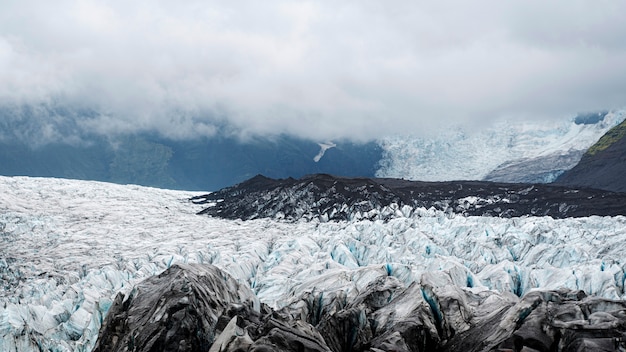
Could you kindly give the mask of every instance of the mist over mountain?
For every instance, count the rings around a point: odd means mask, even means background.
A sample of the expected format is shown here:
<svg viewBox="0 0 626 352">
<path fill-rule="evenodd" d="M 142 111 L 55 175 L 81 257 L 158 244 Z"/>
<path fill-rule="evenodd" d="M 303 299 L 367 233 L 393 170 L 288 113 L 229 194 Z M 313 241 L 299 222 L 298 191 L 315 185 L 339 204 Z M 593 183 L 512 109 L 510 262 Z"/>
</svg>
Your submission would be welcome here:
<svg viewBox="0 0 626 352">
<path fill-rule="evenodd" d="M 19 175 L 56 177 L 114 182 L 124 184 L 137 184 L 164 188 L 212 191 L 241 182 L 259 173 L 273 178 L 300 177 L 308 174 L 323 173 L 349 177 L 391 177 L 425 181 L 480 180 L 503 182 L 549 183 L 577 163 L 587 149 L 607 131 L 625 119 L 626 115 L 622 110 L 581 115 L 556 122 L 500 122 L 479 131 L 471 131 L 455 127 L 431 136 L 399 135 L 359 143 L 352 140 L 316 141 L 285 134 L 275 135 L 248 135 L 223 122 L 213 121 L 212 134 L 174 138 L 149 128 L 136 132 L 101 133 L 90 124 L 102 114 L 96 110 L 55 104 L 7 106 L 0 110 L 0 174 L 8 176 Z"/>
<path fill-rule="evenodd" d="M 248 1 L 228 3 L 190 0 L 183 4 L 166 2 L 83 1 L 67 0 L 57 3 L 3 2 L 0 17 L 0 103 L 36 104 L 60 103 L 99 111 L 80 123 L 105 135 L 152 130 L 171 138 L 213 135 L 220 121 L 253 134 L 286 134 L 317 141 L 354 138 L 360 141 L 409 132 L 421 135 L 454 125 L 480 129 L 498 119 L 552 121 L 577 112 L 623 107 L 626 88 L 625 4 L 580 2 L 576 7 L 566 0 L 554 0 L 549 6 L 542 3 L 502 3 L 494 1 L 483 7 L 459 1 L 447 4 L 404 1 L 388 6 L 374 2 L 339 3 L 332 1 L 295 3 L 271 0 L 258 4 Z"/>
<path fill-rule="evenodd" d="M 67 0 L 57 3 L 4 2 L 0 10 L 0 138 L 1 145 L 0 174 L 38 175 L 92 179 L 163 187 L 215 189 L 236 183 L 259 173 L 274 177 L 297 177 L 307 173 L 325 172 L 345 176 L 397 177 L 427 181 L 486 179 L 502 182 L 550 182 L 569 167 L 608 129 L 623 105 L 626 88 L 625 4 L 583 3 L 573 6 L 563 0 L 549 4 L 495 2 L 484 8 L 458 1 L 450 4 L 400 2 L 391 7 L 372 2 L 339 3 L 328 1 L 297 3 L 271 0 L 258 4 L 247 1 L 228 3 L 193 0 L 181 3 Z M 574 121 L 577 112 L 611 111 L 603 121 L 592 116 Z"/>
<path fill-rule="evenodd" d="M 61 143 L 53 143 L 34 149 L 25 144 L 0 142 L 0 174 L 7 176 L 22 175 L 105 181 L 123 184 L 138 184 L 169 189 L 216 190 L 251 177 L 258 173 L 281 177 L 321 172 L 352 176 L 373 175 L 380 157 L 380 149 L 375 143 L 357 144 L 346 142 L 326 151 L 318 163 L 313 160 L 321 148 L 317 143 L 285 136 L 268 139 L 259 139 L 243 143 L 233 138 L 218 138 L 184 141 L 174 141 L 150 135 L 135 135 L 119 138 L 114 145 L 104 138 L 95 138 L 86 145 L 72 145 Z"/>
</svg>

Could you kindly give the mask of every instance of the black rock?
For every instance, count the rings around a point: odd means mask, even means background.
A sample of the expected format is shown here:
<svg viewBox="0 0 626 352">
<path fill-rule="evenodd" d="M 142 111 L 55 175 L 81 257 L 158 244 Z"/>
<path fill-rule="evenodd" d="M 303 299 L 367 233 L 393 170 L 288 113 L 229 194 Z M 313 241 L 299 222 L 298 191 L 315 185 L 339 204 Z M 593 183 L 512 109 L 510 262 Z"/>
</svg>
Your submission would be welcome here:
<svg viewBox="0 0 626 352">
<path fill-rule="evenodd" d="M 231 219 L 242 219 L 271 218 L 291 220 L 310 219 L 328 220 L 375 219 L 387 220 L 394 217 L 411 216 L 421 208 L 439 210 L 463 215 L 511 217 L 526 216 L 550 216 L 554 218 L 577 217 L 596 215 L 605 216 L 626 215 L 626 194 L 586 188 L 578 188 L 541 184 L 513 184 L 478 181 L 424 182 L 395 179 L 337 177 L 324 174 L 316 174 L 297 179 L 271 179 L 260 175 L 237 185 L 209 194 L 192 198 L 192 202 L 209 205 L 201 214 Z"/>
</svg>

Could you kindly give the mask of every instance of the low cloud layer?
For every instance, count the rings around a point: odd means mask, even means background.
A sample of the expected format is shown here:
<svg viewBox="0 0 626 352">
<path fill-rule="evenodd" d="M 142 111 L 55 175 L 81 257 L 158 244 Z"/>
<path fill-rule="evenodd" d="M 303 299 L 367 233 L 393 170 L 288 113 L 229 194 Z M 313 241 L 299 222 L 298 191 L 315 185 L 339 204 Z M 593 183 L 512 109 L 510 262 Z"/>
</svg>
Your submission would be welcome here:
<svg viewBox="0 0 626 352">
<path fill-rule="evenodd" d="M 438 2 L 318 1 L 139 1 L 60 0 L 3 2 L 0 13 L 0 106 L 18 106 L 24 104 L 71 107 L 97 112 L 86 115 L 76 114 L 76 127 L 103 134 L 138 131 L 156 131 L 175 139 L 213 134 L 223 126 L 245 135 L 287 133 L 319 140 L 346 138 L 365 140 L 391 134 L 418 134 L 449 125 L 481 126 L 495 119 L 546 119 L 573 116 L 576 112 L 626 107 L 626 3 L 618 1 L 442 1 Z"/>
</svg>

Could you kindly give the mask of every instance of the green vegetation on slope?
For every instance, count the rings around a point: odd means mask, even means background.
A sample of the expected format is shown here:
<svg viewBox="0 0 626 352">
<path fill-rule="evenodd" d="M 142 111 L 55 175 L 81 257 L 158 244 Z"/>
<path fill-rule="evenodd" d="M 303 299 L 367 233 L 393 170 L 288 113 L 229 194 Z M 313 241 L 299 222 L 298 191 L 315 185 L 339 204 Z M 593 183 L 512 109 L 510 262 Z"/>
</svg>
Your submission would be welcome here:
<svg viewBox="0 0 626 352">
<path fill-rule="evenodd" d="M 586 154 L 591 156 L 606 149 L 626 135 L 626 119 L 624 121 L 610 130 L 604 135 L 591 147 L 587 150 Z"/>
</svg>

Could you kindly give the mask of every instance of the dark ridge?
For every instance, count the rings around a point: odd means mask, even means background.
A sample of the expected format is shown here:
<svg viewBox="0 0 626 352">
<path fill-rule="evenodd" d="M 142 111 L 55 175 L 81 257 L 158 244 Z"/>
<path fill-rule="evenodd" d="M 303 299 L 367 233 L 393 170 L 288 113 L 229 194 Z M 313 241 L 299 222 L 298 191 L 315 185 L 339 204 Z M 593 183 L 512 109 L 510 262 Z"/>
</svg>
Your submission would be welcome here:
<svg viewBox="0 0 626 352">
<path fill-rule="evenodd" d="M 294 221 L 299 219 L 342 220 L 358 219 L 385 220 L 396 217 L 408 217 L 425 212 L 421 208 L 438 210 L 468 216 L 489 216 L 508 217 L 531 216 L 550 216 L 554 218 L 581 217 L 594 215 L 605 216 L 626 215 L 626 194 L 587 188 L 575 188 L 546 184 L 516 184 L 479 181 L 428 182 L 383 178 L 354 178 L 338 177 L 326 174 L 316 174 L 300 178 L 274 179 L 259 175 L 237 185 L 191 199 L 193 203 L 209 205 L 200 214 L 230 219 L 242 219 L 273 218 Z"/>
<path fill-rule="evenodd" d="M 605 190 L 617 192 L 626 192 L 626 120 L 619 125 L 615 127 L 608 132 L 593 146 L 585 153 L 580 161 L 575 167 L 561 175 L 554 183 L 567 186 L 579 186 L 592 187 Z"/>
</svg>

